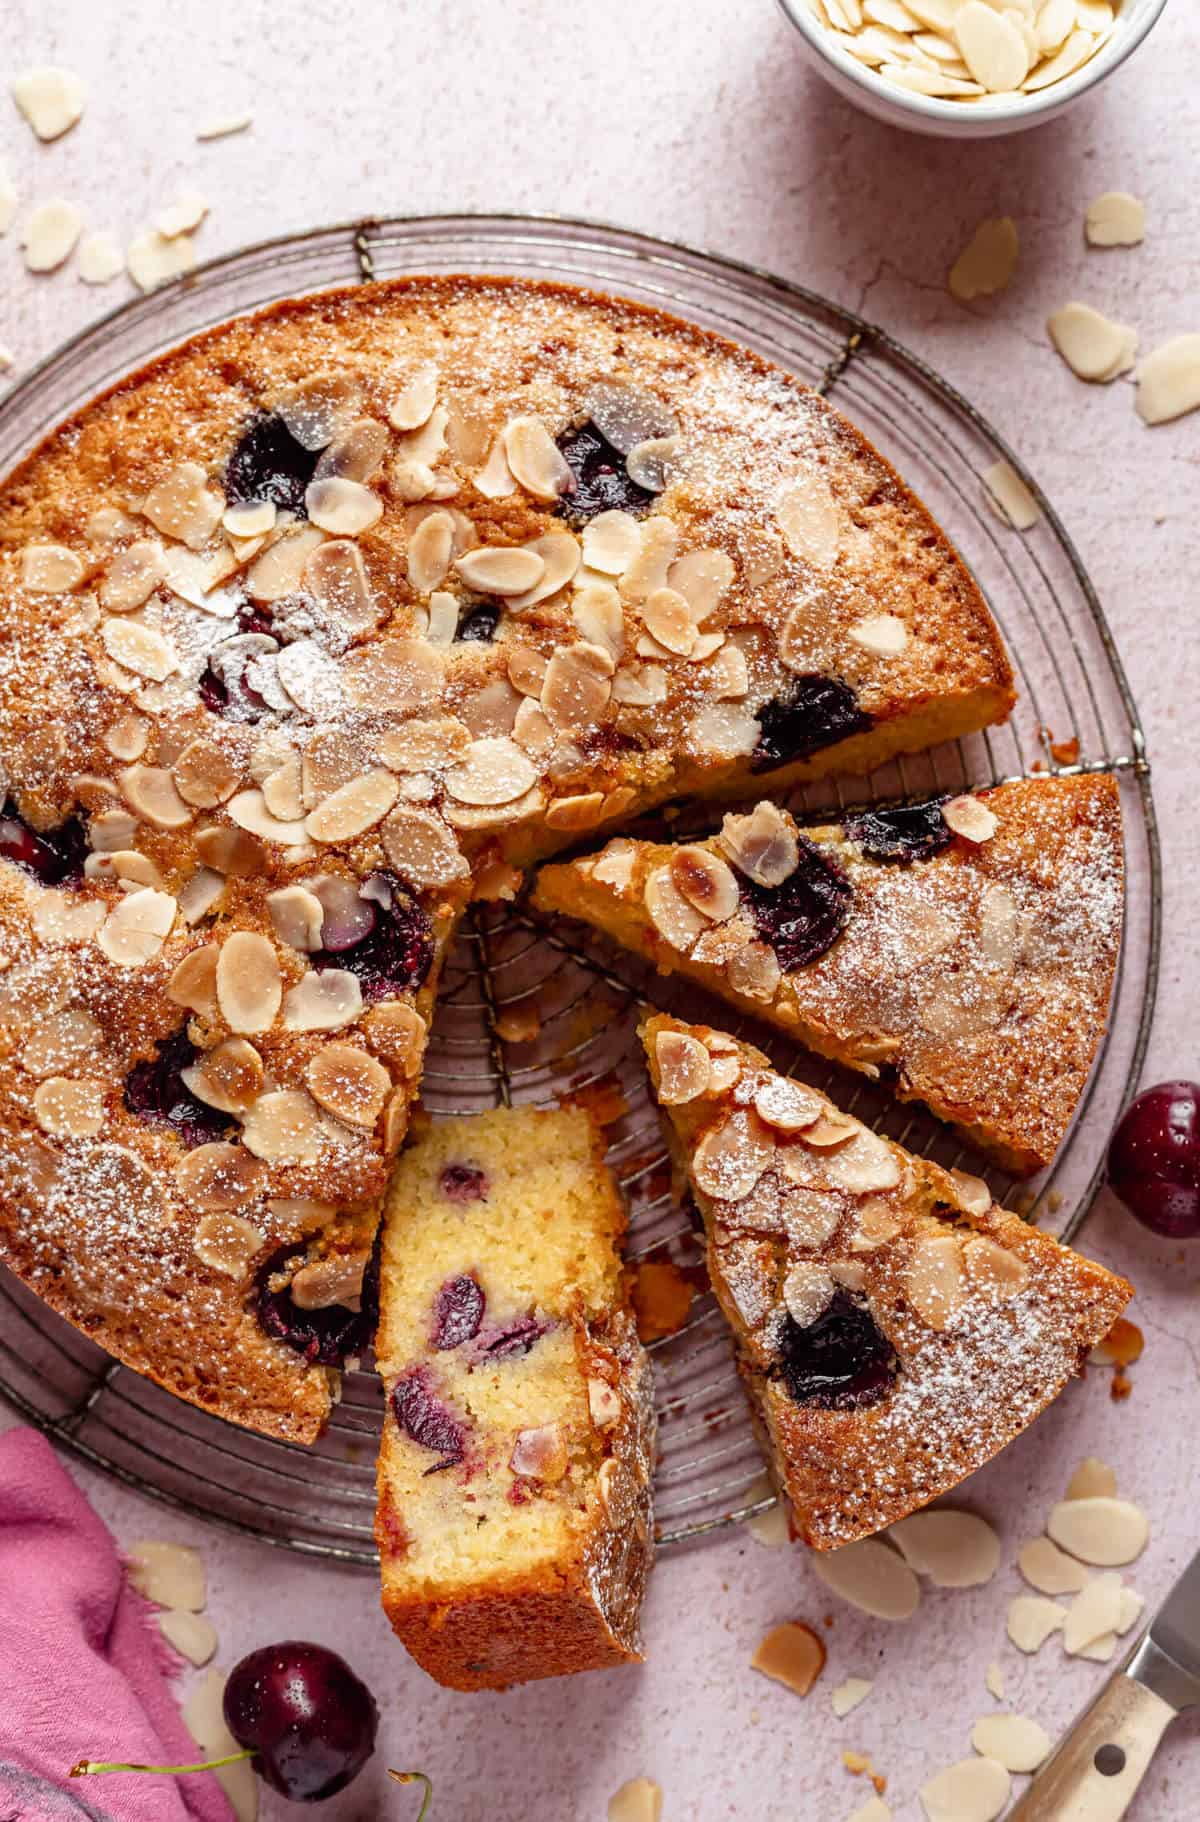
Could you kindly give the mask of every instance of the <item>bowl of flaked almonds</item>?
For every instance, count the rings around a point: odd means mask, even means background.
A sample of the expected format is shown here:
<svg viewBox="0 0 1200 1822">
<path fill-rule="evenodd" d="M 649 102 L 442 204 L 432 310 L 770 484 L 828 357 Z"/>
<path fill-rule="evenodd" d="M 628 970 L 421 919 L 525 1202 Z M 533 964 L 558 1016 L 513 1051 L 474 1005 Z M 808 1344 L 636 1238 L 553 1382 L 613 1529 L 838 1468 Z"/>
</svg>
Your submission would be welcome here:
<svg viewBox="0 0 1200 1822">
<path fill-rule="evenodd" d="M 945 137 L 979 138 L 1019 131 L 1057 116 L 1115 72 L 1140 45 L 1161 16 L 1168 0 L 847 0 L 779 0 L 783 11 L 795 27 L 805 55 L 840 93 L 876 118 L 920 132 Z"/>
</svg>

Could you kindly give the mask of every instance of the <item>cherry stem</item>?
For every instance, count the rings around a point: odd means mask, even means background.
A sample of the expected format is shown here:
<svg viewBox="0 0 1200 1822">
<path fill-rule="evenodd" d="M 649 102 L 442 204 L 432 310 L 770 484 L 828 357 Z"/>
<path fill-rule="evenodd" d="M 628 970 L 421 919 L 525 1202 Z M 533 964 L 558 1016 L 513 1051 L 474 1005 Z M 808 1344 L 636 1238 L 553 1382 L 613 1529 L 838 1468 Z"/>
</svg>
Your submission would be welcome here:
<svg viewBox="0 0 1200 1822">
<path fill-rule="evenodd" d="M 414 1822 L 425 1822 L 432 1796 L 433 1788 L 432 1782 L 428 1775 L 418 1771 L 400 1772 L 390 1768 L 387 1775 L 397 1782 L 403 1784 L 419 1781 L 426 1787 L 420 1810 Z"/>
<path fill-rule="evenodd" d="M 73 1778 L 118 1772 L 182 1775 L 213 1770 L 249 1759 L 253 1756 L 254 1749 L 248 1748 L 223 1757 L 199 1763 L 182 1765 L 159 1765 L 81 1760 L 70 1769 L 69 1776 Z"/>
</svg>

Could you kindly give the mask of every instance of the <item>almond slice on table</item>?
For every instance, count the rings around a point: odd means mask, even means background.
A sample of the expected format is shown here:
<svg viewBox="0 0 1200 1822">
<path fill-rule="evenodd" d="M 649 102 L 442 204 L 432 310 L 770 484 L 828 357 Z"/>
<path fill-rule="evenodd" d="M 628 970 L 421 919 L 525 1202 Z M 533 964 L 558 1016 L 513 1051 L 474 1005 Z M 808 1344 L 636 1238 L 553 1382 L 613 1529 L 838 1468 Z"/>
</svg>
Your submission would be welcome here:
<svg viewBox="0 0 1200 1822">
<path fill-rule="evenodd" d="M 1036 1653 L 1053 1633 L 1060 1630 L 1066 1621 L 1068 1609 L 1055 1602 L 1040 1596 L 1018 1595 L 1010 1602 L 1007 1615 L 1006 1628 L 1009 1639 L 1019 1650 L 1028 1655 Z"/>
<path fill-rule="evenodd" d="M 981 476 L 985 491 L 985 496 L 1001 518 L 1014 529 L 1025 532 L 1041 520 L 1041 510 L 1027 485 L 1010 463 L 1001 459 L 984 471 Z"/>
<path fill-rule="evenodd" d="M 1019 235 L 1012 217 L 986 219 L 979 224 L 971 240 L 958 257 L 950 270 L 948 288 L 957 300 L 967 302 L 981 296 L 991 296 L 1007 287 L 1015 271 L 1019 253 Z"/>
<path fill-rule="evenodd" d="M 1067 364 L 1078 377 L 1094 383 L 1107 383 L 1135 366 L 1138 335 L 1134 328 L 1113 321 L 1086 304 L 1074 300 L 1052 314 L 1047 320 L 1047 328 L 1054 346 Z"/>
<path fill-rule="evenodd" d="M 874 1686 L 873 1681 L 851 1676 L 833 1690 L 831 1696 L 831 1708 L 836 1718 L 842 1719 L 858 1708 L 868 1697 Z"/>
<path fill-rule="evenodd" d="M 172 1610 L 199 1613 L 205 1607 L 206 1589 L 204 1565 L 200 1553 L 191 1547 L 163 1541 L 141 1540 L 133 1545 L 128 1553 L 128 1573 L 130 1582 L 139 1593 L 155 1604 Z"/>
<path fill-rule="evenodd" d="M 186 1611 L 169 1609 L 158 1614 L 158 1625 L 163 1636 L 175 1651 L 194 1667 L 201 1668 L 216 1654 L 218 1639 L 215 1628 L 205 1616 Z"/>
<path fill-rule="evenodd" d="M 79 243 L 77 259 L 78 276 L 82 282 L 93 285 L 108 284 L 125 270 L 125 258 L 115 235 L 108 231 L 100 230 L 84 236 Z"/>
<path fill-rule="evenodd" d="M 1092 1497 L 1061 1502 L 1052 1509 L 1047 1524 L 1047 1532 L 1054 1542 L 1081 1561 L 1099 1567 L 1121 1567 L 1133 1562 L 1145 1549 L 1149 1535 L 1148 1520 L 1140 1508 L 1130 1502 L 1108 1497 Z"/>
<path fill-rule="evenodd" d="M 974 1514 L 949 1508 L 937 1508 L 913 1514 L 890 1527 L 887 1535 L 899 1547 L 909 1565 L 920 1573 L 928 1574 L 936 1587 L 962 1588 L 983 1585 L 994 1577 L 1000 1561 L 1000 1540 L 991 1525 Z"/>
<path fill-rule="evenodd" d="M 908 1619 L 915 1612 L 920 1600 L 920 1589 L 916 1576 L 900 1554 L 878 1539 L 866 1538 L 833 1552 L 813 1554 L 812 1566 L 819 1579 L 836 1594 L 861 1611 L 883 1620 L 896 1621 Z"/>
<path fill-rule="evenodd" d="M 12 78 L 10 89 L 16 105 L 38 138 L 44 142 L 55 140 L 71 128 L 82 117 L 87 95 L 86 85 L 74 71 L 52 66 L 38 66 Z"/>
<path fill-rule="evenodd" d="M 1038 1537 L 1027 1542 L 1019 1551 L 1018 1566 L 1025 1580 L 1040 1593 L 1049 1596 L 1078 1593 L 1087 1585 L 1088 1573 L 1084 1566 L 1063 1552 L 1048 1537 Z"/>
<path fill-rule="evenodd" d="M 938 1774 L 920 1788 L 920 1798 L 928 1822 L 996 1822 L 1007 1807 L 1011 1793 L 1011 1778 L 1006 1768 L 997 1761 L 979 1757 L 961 1762 Z"/>
<path fill-rule="evenodd" d="M 1200 333 L 1189 333 L 1174 338 L 1153 351 L 1140 362 L 1135 373 L 1137 385 L 1136 410 L 1147 425 L 1155 425 L 1170 421 L 1200 407 Z"/>
<path fill-rule="evenodd" d="M 1101 194 L 1086 208 L 1085 231 L 1088 243 L 1102 248 L 1128 247 L 1140 244 L 1145 238 L 1146 214 L 1145 203 L 1128 192 L 1112 191 Z"/>
<path fill-rule="evenodd" d="M 971 1738 L 973 1748 L 985 1758 L 994 1760 L 1011 1773 L 1025 1774 L 1034 1772 L 1049 1755 L 1052 1743 L 1049 1735 L 1037 1722 L 1018 1714 L 994 1714 L 980 1718 L 975 1724 Z"/>
<path fill-rule="evenodd" d="M 610 1799 L 607 1810 L 608 1822 L 661 1822 L 663 1794 L 660 1786 L 652 1780 L 641 1776 L 624 1783 Z"/>
<path fill-rule="evenodd" d="M 1117 1478 L 1113 1469 L 1097 1457 L 1087 1457 L 1075 1469 L 1068 1484 L 1065 1496 L 1067 1500 L 1099 1497 L 1116 1498 L 1118 1489 Z"/>
<path fill-rule="evenodd" d="M 990 1695 L 997 1701 L 1005 1700 L 1005 1679 L 1003 1667 L 999 1662 L 994 1660 L 987 1667 L 985 1674 L 985 1685 Z"/>
<path fill-rule="evenodd" d="M 62 265 L 71 254 L 82 230 L 83 218 L 76 206 L 63 199 L 55 198 L 35 207 L 26 218 L 21 231 L 21 240 L 27 268 L 32 273 L 47 273 Z"/>
</svg>

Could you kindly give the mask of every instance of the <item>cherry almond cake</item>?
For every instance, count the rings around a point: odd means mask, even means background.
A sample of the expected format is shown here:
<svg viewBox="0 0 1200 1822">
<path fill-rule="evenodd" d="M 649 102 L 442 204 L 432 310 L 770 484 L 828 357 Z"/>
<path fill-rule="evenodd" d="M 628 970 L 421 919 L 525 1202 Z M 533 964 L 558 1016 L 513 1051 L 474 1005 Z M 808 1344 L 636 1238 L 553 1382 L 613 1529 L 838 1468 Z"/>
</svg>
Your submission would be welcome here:
<svg viewBox="0 0 1200 1822">
<path fill-rule="evenodd" d="M 713 839 L 672 845 L 615 837 L 600 854 L 545 867 L 538 876 L 534 905 L 585 921 L 669 971 L 679 971 L 740 1008 L 789 1032 L 813 1050 L 871 1076 L 884 1075 L 900 1098 L 921 1100 L 983 1150 L 1022 1176 L 1048 1165 L 1074 1116 L 1105 1028 L 1123 921 L 1123 854 L 1119 791 L 1111 776 L 1024 779 L 972 795 L 854 813 L 838 823 L 799 828 L 787 812 L 766 799 L 746 814 L 728 814 Z"/>
<path fill-rule="evenodd" d="M 297 299 L 203 333 L 118 385 L 52 433 L 0 487 L 0 732 L 5 798 L 0 826 L 1 1257 L 37 1292 L 116 1356 L 215 1413 L 278 1436 L 311 1441 L 327 1415 L 339 1366 L 370 1339 L 375 1291 L 370 1249 L 391 1160 L 405 1133 L 441 956 L 467 894 L 511 896 L 519 865 L 671 796 L 848 771 L 1004 720 L 1013 704 L 1011 667 L 975 582 L 927 512 L 862 436 L 821 399 L 754 355 L 658 311 L 557 286 L 480 278 L 408 280 Z"/>
<path fill-rule="evenodd" d="M 660 1015 L 647 1020 L 642 1033 L 679 1178 L 690 1187 L 705 1222 L 710 1280 L 737 1342 L 741 1371 L 776 1480 L 805 1541 L 828 1550 L 884 1528 L 955 1486 L 1014 1439 L 1062 1389 L 1127 1304 L 1133 1287 L 996 1206 L 983 1180 L 945 1171 L 865 1128 L 807 1085 L 776 1073 L 763 1053 L 718 1031 Z"/>
</svg>

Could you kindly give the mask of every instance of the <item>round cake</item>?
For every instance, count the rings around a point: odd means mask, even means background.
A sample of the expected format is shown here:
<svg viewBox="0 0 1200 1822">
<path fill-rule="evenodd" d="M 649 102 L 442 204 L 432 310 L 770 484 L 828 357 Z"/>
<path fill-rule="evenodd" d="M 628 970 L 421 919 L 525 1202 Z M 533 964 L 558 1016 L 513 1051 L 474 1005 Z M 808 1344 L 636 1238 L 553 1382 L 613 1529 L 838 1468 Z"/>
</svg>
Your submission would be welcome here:
<svg viewBox="0 0 1200 1822">
<path fill-rule="evenodd" d="M 0 1258 L 108 1351 L 204 1408 L 283 1438 L 313 1439 L 327 1415 L 338 1371 L 374 1331 L 372 1245 L 389 1166 L 406 1130 L 443 954 L 469 896 L 511 897 L 528 862 L 682 793 L 760 792 L 832 771 L 864 773 L 891 756 L 1003 721 L 1013 704 L 1011 669 L 976 584 L 927 512 L 862 436 L 823 400 L 752 354 L 660 312 L 567 288 L 495 279 L 439 277 L 323 293 L 225 324 L 168 353 L 53 432 L 0 488 L 0 584 L 5 604 L 0 720 L 6 798 L 0 823 Z"/>
</svg>

